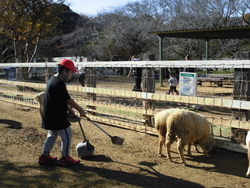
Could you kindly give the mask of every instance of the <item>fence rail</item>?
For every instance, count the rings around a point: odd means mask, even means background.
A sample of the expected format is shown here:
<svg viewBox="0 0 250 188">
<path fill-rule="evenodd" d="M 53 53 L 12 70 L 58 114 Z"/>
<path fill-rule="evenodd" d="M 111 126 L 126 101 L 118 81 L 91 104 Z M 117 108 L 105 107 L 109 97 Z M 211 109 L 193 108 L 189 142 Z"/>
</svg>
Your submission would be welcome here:
<svg viewBox="0 0 250 188">
<path fill-rule="evenodd" d="M 167 101 L 181 103 L 185 103 L 199 105 L 211 106 L 228 108 L 246 110 L 250 110 L 250 101 L 236 100 L 211 97 L 192 97 L 188 96 L 168 95 L 160 93 L 154 93 L 136 92 L 127 90 L 115 89 L 98 88 L 88 87 L 83 87 L 75 85 L 68 85 L 67 87 L 69 91 L 91 93 L 103 95 L 109 95 L 122 97 L 135 98 L 148 100 Z M 34 88 L 45 89 L 47 84 L 35 83 L 24 82 L 12 81 L 0 80 L 0 83 L 5 84 L 16 86 L 21 86 Z M 246 129 L 250 129 L 250 125 L 249 127 Z"/>
<path fill-rule="evenodd" d="M 121 127 L 156 135 L 157 131 L 153 127 L 146 125 L 151 117 L 153 122 L 153 116 L 164 108 L 145 107 L 142 103 L 154 101 L 161 104 L 166 102 L 178 104 L 185 104 L 199 106 L 207 106 L 210 108 L 224 108 L 232 110 L 250 110 L 250 101 L 242 100 L 235 100 L 231 97 L 224 97 L 211 95 L 200 95 L 196 97 L 173 95 L 168 95 L 164 92 L 137 92 L 126 89 L 101 87 L 83 87 L 79 84 L 67 84 L 67 89 L 75 100 L 92 114 L 91 117 L 93 120 L 114 125 Z M 196 67 L 197 68 L 221 68 L 219 69 L 230 68 L 246 69 L 250 68 L 250 60 L 236 60 L 234 61 L 149 61 L 143 61 L 134 63 L 128 62 L 94 62 L 74 63 L 78 67 L 93 67 L 97 68 L 104 67 L 104 68 L 123 67 L 170 68 Z M 250 121 L 238 120 L 233 118 L 232 115 L 226 116 L 215 116 L 209 112 L 205 115 L 212 124 L 211 127 L 214 133 L 217 128 L 218 136 L 217 134 L 218 145 L 223 148 L 241 152 L 246 152 L 246 146 L 243 144 L 239 144 L 231 143 L 230 138 L 230 130 L 233 128 L 237 129 L 250 130 Z M 33 99 L 38 92 L 26 91 L 20 91 L 20 88 L 34 88 L 37 90 L 44 91 L 46 87 L 46 83 L 36 83 L 16 81 L 11 81 L 0 79 L 0 89 L 1 95 L 0 100 L 6 101 L 37 108 L 39 104 Z M 42 68 L 56 67 L 58 63 L 52 62 L 46 62 L 44 63 L 14 63 L 0 64 L 0 67 L 44 67 Z M 129 101 L 134 100 L 139 101 L 140 105 L 133 105 L 121 102 L 113 102 L 112 98 L 119 98 Z M 86 100 L 88 94 L 95 95 L 100 98 L 96 100 Z M 222 129 L 229 129 L 229 135 L 223 136 Z M 118 84 L 115 76 L 112 76 L 112 83 Z M 7 87 L 13 87 L 10 89 Z M 99 81 L 104 82 L 104 80 Z"/>
<path fill-rule="evenodd" d="M 118 67 L 116 68 L 123 67 L 143 67 L 164 68 L 181 68 L 185 67 L 196 68 L 219 68 L 223 69 L 230 68 L 242 68 L 242 69 L 246 68 L 250 68 L 250 61 L 248 60 L 196 60 L 194 61 L 137 61 L 136 63 L 129 61 L 114 61 L 106 62 L 108 61 L 102 62 L 103 61 L 97 62 L 74 62 L 76 67 L 100 67 L 109 68 Z M 13 67 L 38 67 L 42 68 L 53 67 L 57 67 L 58 62 L 44 62 L 42 63 L 0 63 L 0 68 Z"/>
</svg>

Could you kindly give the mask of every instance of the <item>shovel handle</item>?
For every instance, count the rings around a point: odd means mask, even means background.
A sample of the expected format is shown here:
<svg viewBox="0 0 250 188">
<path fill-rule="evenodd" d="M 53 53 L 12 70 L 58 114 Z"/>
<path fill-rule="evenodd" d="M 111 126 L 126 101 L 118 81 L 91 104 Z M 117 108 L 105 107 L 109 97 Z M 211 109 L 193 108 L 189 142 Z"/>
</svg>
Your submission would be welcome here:
<svg viewBox="0 0 250 188">
<path fill-rule="evenodd" d="M 112 136 L 104 130 L 98 125 L 97 124 L 87 117 L 86 116 L 87 120 L 88 120 L 92 123 L 102 131 L 111 138 L 112 138 Z"/>
<path fill-rule="evenodd" d="M 83 129 L 81 124 L 81 120 L 82 119 L 78 118 L 78 122 L 82 133 L 84 138 L 84 142 L 83 140 L 84 143 L 86 141 L 86 137 Z"/>
</svg>

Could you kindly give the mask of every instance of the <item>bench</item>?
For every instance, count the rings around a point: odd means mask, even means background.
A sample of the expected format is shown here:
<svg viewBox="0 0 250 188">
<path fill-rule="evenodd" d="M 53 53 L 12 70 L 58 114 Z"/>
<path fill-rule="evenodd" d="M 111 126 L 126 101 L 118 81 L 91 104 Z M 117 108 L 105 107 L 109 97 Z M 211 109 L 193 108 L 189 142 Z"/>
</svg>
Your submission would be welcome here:
<svg viewBox="0 0 250 188">
<path fill-rule="evenodd" d="M 207 77 L 214 78 L 226 78 L 230 79 L 234 78 L 234 75 L 230 74 L 207 74 Z"/>
<path fill-rule="evenodd" d="M 234 79 L 234 75 L 230 74 L 207 74 L 206 77 L 198 77 L 197 80 L 198 84 L 196 85 L 201 85 L 202 87 L 202 82 L 207 81 L 211 82 L 210 83 L 210 84 L 215 83 L 213 84 L 217 84 L 218 87 L 223 87 L 223 80 L 228 79 L 230 80 L 228 81 L 232 82 Z"/>
<path fill-rule="evenodd" d="M 197 77 L 197 85 L 198 85 L 202 86 L 202 82 L 209 81 L 211 85 L 213 82 L 215 85 L 216 83 L 218 87 L 223 87 L 223 79 L 221 78 L 216 78 L 202 77 Z"/>
<path fill-rule="evenodd" d="M 234 75 L 230 74 L 207 74 L 207 77 L 212 78 L 223 78 L 224 80 L 227 79 L 231 82 L 234 80 Z"/>
</svg>

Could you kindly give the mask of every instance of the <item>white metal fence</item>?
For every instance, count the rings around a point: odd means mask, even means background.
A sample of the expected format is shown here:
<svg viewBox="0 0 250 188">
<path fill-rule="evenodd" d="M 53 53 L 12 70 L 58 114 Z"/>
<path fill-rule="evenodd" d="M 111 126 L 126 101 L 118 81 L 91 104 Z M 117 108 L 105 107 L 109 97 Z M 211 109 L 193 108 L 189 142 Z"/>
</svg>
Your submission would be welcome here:
<svg viewBox="0 0 250 188">
<path fill-rule="evenodd" d="M 203 85 L 197 87 L 197 97 L 173 95 L 166 94 L 169 88 L 167 81 L 167 76 L 162 77 L 163 86 L 159 83 L 160 81 L 156 74 L 151 79 L 147 74 L 142 75 L 142 82 L 153 81 L 154 86 L 154 90 L 147 91 L 148 85 L 144 83 L 144 87 L 142 92 L 138 92 L 132 91 L 134 83 L 133 78 L 127 78 L 127 72 L 130 67 L 140 67 L 143 69 L 150 69 L 167 73 L 167 70 L 173 68 L 181 69 L 185 68 L 194 68 L 201 75 L 198 71 L 204 71 L 207 69 L 211 69 L 220 71 L 225 70 L 229 71 L 231 75 L 234 75 L 236 70 L 244 72 L 250 68 L 250 60 L 244 60 L 210 61 L 146 61 L 104 62 L 75 62 L 75 66 L 79 68 L 83 67 L 96 70 L 86 74 L 86 84 L 83 88 L 78 81 L 78 77 L 67 85 L 69 92 L 76 101 L 91 113 L 91 118 L 96 121 L 107 123 L 153 134 L 158 134 L 153 127 L 153 118 L 156 113 L 167 108 L 188 108 L 192 110 L 196 110 L 207 117 L 212 124 L 211 129 L 213 133 L 218 139 L 218 144 L 222 147 L 237 151 L 241 151 L 246 152 L 245 145 L 236 139 L 237 143 L 233 143 L 234 135 L 231 130 L 242 132 L 244 137 L 246 130 L 250 129 L 250 122 L 243 118 L 235 118 L 235 113 L 243 111 L 247 113 L 250 109 L 250 102 L 247 97 L 235 96 L 234 85 L 237 81 L 247 84 L 249 80 L 245 78 L 239 80 L 234 76 L 233 81 L 226 78 L 222 78 L 223 86 L 219 87 L 210 80 L 204 80 Z M 38 107 L 38 103 L 33 99 L 38 92 L 45 90 L 46 85 L 44 77 L 52 76 L 54 71 L 48 71 L 57 66 L 58 62 L 45 62 L 43 63 L 12 63 L 0 64 L 0 68 L 15 67 L 30 67 L 44 69 L 43 74 L 31 75 L 43 77 L 41 80 L 37 80 L 9 81 L 4 78 L 0 79 L 0 99 L 33 107 Z M 96 83 L 91 86 L 91 79 Z M 244 138 L 240 138 L 242 142 Z M 220 77 L 224 76 L 220 74 Z"/>
</svg>

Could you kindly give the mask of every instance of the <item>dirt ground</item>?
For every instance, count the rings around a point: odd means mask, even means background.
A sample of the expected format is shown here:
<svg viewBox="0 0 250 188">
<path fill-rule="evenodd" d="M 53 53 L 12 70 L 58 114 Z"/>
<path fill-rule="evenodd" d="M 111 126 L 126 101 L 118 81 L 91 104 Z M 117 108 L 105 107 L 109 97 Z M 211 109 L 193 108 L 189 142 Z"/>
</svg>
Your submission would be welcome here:
<svg viewBox="0 0 250 188">
<path fill-rule="evenodd" d="M 174 162 L 166 161 L 166 157 L 159 157 L 157 154 L 158 137 L 98 123 L 103 128 L 113 136 L 120 136 L 126 138 L 122 146 L 112 144 L 111 139 L 92 124 L 86 120 L 81 121 L 87 137 L 90 143 L 95 146 L 95 151 L 93 155 L 87 158 L 81 159 L 81 164 L 73 167 L 61 167 L 57 164 L 52 166 L 41 166 L 37 163 L 47 132 L 41 128 L 41 119 L 37 109 L 7 103 L 0 100 L 0 175 L 0 187 L 51 187 L 55 188 L 78 187 L 84 188 L 97 187 L 103 188 L 108 187 L 123 187 L 127 188 L 136 187 L 148 187 L 152 188 L 171 187 L 220 187 L 235 188 L 250 187 L 250 179 L 245 177 L 248 162 L 246 154 L 238 153 L 220 149 L 215 149 L 209 153 L 210 157 L 206 158 L 201 154 L 194 151 L 192 157 L 186 156 L 188 165 L 184 167 L 181 163 L 174 143 L 171 149 Z M 73 136 L 73 140 L 71 152 L 72 157 L 77 158 L 75 148 L 77 144 L 83 140 L 78 122 L 72 121 Z M 58 139 L 56 144 L 51 153 L 51 154 L 60 158 L 60 139 Z"/>
</svg>

